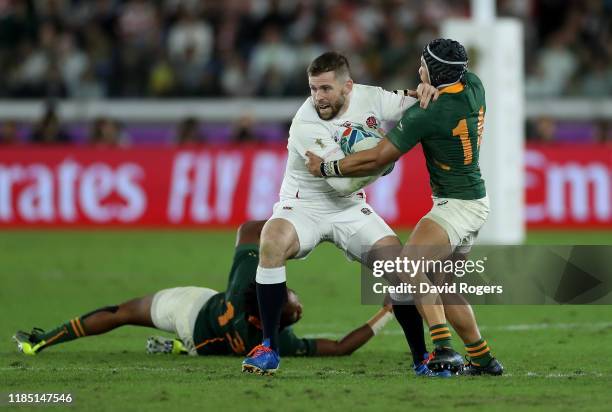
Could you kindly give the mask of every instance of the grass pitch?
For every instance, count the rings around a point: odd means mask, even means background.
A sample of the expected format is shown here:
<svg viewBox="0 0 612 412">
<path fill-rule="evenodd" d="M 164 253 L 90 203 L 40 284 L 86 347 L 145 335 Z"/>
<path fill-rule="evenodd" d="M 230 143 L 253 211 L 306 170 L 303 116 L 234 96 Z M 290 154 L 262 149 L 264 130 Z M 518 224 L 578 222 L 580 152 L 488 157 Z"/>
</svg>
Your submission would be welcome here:
<svg viewBox="0 0 612 412">
<path fill-rule="evenodd" d="M 73 393 L 75 410 L 344 410 L 525 410 L 611 410 L 612 362 L 608 353 L 612 336 L 612 309 L 608 306 L 491 306 L 475 308 L 484 335 L 496 355 L 505 364 L 507 375 L 497 378 L 418 379 L 412 375 L 407 348 L 399 327 L 393 322 L 379 336 L 348 358 L 283 359 L 280 373 L 274 378 L 240 374 L 241 358 L 148 356 L 144 352 L 145 337 L 158 332 L 144 328 L 122 328 L 103 336 L 81 339 L 51 348 L 32 358 L 17 353 L 10 338 L 15 330 L 39 326 L 47 329 L 89 310 L 170 287 L 194 284 L 223 290 L 230 265 L 234 234 L 230 232 L 95 232 L 77 231 L 67 232 L 0 232 L 0 300 L 3 314 L 0 323 L 0 405 L 6 405 L 7 393 L 42 392 Z M 348 263 L 334 246 L 322 245 L 305 261 L 288 263 L 289 285 L 299 293 L 305 308 L 303 320 L 295 327 L 299 334 L 335 338 L 364 323 L 377 308 L 359 305 L 359 265 Z M 612 244 L 611 232 L 570 233 L 566 232 L 530 233 L 531 243 Z"/>
</svg>

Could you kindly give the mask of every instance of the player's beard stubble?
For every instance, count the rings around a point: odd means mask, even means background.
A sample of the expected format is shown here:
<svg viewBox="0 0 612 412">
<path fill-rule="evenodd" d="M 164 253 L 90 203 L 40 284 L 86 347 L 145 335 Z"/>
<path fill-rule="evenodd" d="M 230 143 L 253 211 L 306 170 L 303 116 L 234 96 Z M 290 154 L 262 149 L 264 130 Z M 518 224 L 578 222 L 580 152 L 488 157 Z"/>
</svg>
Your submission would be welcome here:
<svg viewBox="0 0 612 412">
<path fill-rule="evenodd" d="M 339 96 L 336 102 L 330 103 L 323 109 L 320 108 L 320 104 L 318 103 L 315 104 L 315 109 L 319 117 L 323 120 L 329 120 L 333 118 L 337 115 L 344 105 L 346 100 L 346 98 L 343 94 Z"/>
</svg>

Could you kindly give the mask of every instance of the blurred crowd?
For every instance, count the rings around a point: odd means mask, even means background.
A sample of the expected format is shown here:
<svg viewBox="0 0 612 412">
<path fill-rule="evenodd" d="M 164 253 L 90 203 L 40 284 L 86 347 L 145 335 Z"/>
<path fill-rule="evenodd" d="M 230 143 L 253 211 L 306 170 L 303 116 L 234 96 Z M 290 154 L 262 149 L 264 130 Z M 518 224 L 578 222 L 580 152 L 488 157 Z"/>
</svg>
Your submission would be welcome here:
<svg viewBox="0 0 612 412">
<path fill-rule="evenodd" d="M 291 96 L 305 94 L 305 68 L 314 57 L 328 49 L 342 50 L 351 58 L 355 77 L 361 82 L 401 88 L 414 78 L 419 54 L 424 44 L 436 35 L 439 23 L 448 17 L 469 16 L 470 0 L 311 0 L 291 1 L 269 0 L 0 0 L 0 97 L 73 97 L 77 98 L 195 96 Z M 525 21 L 527 92 L 530 96 L 580 95 L 605 96 L 612 93 L 612 0 L 498 0 L 498 15 L 519 17 Z"/>
<path fill-rule="evenodd" d="M 469 17 L 469 0 L 148 0 L 0 0 L 0 98 L 69 98 L 86 99 L 152 97 L 269 97 L 302 96 L 307 93 L 306 67 L 313 58 L 328 49 L 341 50 L 349 56 L 354 77 L 361 83 L 379 84 L 389 89 L 399 89 L 416 83 L 416 70 L 423 45 L 437 35 L 440 22 L 449 17 Z M 498 15 L 519 17 L 525 24 L 525 53 L 526 93 L 529 98 L 566 96 L 605 97 L 612 96 L 612 0 L 497 0 Z M 102 140 L 106 129 L 116 127 L 103 122 L 96 122 Z"/>
<path fill-rule="evenodd" d="M 0 75 L 3 79 L 0 95 L 12 97 L 63 97 L 86 98 L 117 97 L 228 96 L 286 96 L 303 95 L 306 90 L 305 68 L 313 58 L 330 48 L 342 50 L 350 56 L 356 77 L 362 82 L 391 82 L 397 77 L 405 85 L 407 73 L 414 73 L 421 45 L 433 36 L 438 22 L 449 15 L 466 15 L 467 1 L 334 1 L 228 0 L 224 1 L 176 0 L 155 1 L 141 0 L 0 0 Z"/>
</svg>

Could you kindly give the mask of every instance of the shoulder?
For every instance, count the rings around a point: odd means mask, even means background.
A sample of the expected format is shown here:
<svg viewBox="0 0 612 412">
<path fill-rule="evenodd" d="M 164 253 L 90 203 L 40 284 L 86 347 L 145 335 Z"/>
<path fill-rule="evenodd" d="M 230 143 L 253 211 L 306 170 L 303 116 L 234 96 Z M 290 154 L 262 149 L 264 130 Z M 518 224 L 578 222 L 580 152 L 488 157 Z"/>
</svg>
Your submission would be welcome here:
<svg viewBox="0 0 612 412">
<path fill-rule="evenodd" d="M 353 86 L 353 91 L 363 95 L 370 95 L 368 96 L 374 95 L 381 94 L 385 91 L 381 87 L 369 85 L 367 85 L 355 83 Z"/>
<path fill-rule="evenodd" d="M 369 105 L 376 104 L 380 104 L 381 100 L 387 95 L 392 96 L 397 96 L 393 93 L 387 91 L 380 87 L 376 86 L 367 85 L 359 84 L 354 84 L 353 89 L 353 95 L 352 99 L 356 100 L 362 104 Z"/>
<path fill-rule="evenodd" d="M 314 107 L 310 98 L 307 98 L 306 100 L 298 110 L 292 120 L 290 128 L 290 135 L 300 134 L 300 132 L 311 133 L 315 130 L 321 131 L 324 130 L 328 130 L 328 126 L 326 121 L 320 119 Z"/>
<path fill-rule="evenodd" d="M 303 139 L 312 137 L 314 134 L 318 135 L 330 133 L 328 122 L 320 119 L 309 97 L 300 108 L 292 120 L 289 132 L 290 139 Z"/>
<path fill-rule="evenodd" d="M 440 99 L 434 104 L 430 104 L 427 109 L 422 109 L 417 102 L 404 111 L 403 115 L 396 125 L 386 136 L 393 142 L 397 142 L 407 136 L 417 136 L 420 138 L 430 134 L 432 127 L 435 127 L 439 115 L 438 111 L 433 108 L 437 105 L 440 106 Z"/>
<path fill-rule="evenodd" d="M 433 102 L 429 105 L 427 109 L 423 109 L 417 101 L 405 110 L 404 115 L 403 113 L 402 119 L 411 119 L 413 120 L 425 118 L 429 118 L 436 115 L 435 112 L 437 111 L 435 107 L 439 105 L 439 101 Z"/>
<path fill-rule="evenodd" d="M 312 100 L 309 96 L 300 107 L 296 113 L 293 119 L 293 123 L 302 121 L 309 122 L 316 122 L 319 118 L 312 102 Z"/>
<path fill-rule="evenodd" d="M 469 85 L 472 85 L 478 87 L 483 87 L 481 79 L 474 73 L 469 71 L 465 73 L 464 78 L 465 82 Z"/>
</svg>

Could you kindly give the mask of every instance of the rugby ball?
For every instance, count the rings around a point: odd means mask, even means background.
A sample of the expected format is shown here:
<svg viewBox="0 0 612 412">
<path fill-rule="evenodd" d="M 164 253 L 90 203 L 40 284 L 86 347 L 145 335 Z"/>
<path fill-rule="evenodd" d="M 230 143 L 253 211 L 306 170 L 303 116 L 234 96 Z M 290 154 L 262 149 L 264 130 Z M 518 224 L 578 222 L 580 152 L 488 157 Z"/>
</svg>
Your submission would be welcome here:
<svg viewBox="0 0 612 412">
<path fill-rule="evenodd" d="M 345 155 L 348 155 L 373 148 L 382 140 L 382 136 L 378 133 L 376 129 L 366 128 L 362 125 L 358 124 L 351 124 L 345 123 L 341 129 L 341 133 L 338 139 L 340 146 Z M 383 176 L 388 174 L 394 169 L 394 164 L 392 164 L 384 171 Z"/>
<path fill-rule="evenodd" d="M 340 130 L 339 143 L 345 155 L 347 155 L 375 147 L 381 139 L 381 136 L 374 130 L 366 130 L 366 128 L 358 124 L 350 124 L 346 123 Z"/>
</svg>

